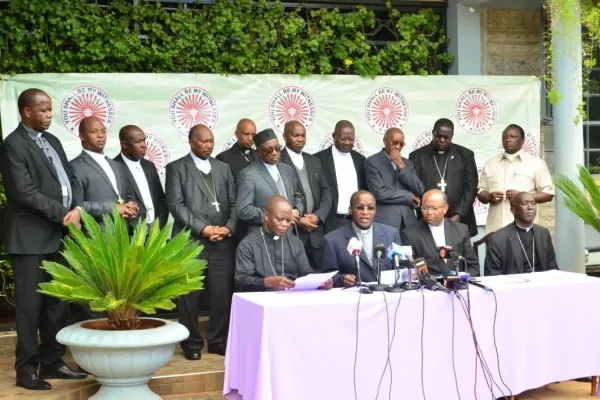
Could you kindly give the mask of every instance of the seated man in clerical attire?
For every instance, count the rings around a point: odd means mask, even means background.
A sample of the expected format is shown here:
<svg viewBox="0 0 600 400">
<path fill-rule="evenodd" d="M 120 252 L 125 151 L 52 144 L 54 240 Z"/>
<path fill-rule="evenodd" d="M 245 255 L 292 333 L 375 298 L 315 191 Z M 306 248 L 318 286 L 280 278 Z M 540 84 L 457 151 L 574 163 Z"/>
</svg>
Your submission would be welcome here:
<svg viewBox="0 0 600 400">
<path fill-rule="evenodd" d="M 544 271 L 558 269 L 553 246 L 549 231 L 545 228 L 533 223 L 536 217 L 537 208 L 536 202 L 532 194 L 522 192 L 511 198 L 510 209 L 514 217 L 514 222 L 494 232 L 488 239 L 484 270 L 486 275 L 514 274 Z"/>
<path fill-rule="evenodd" d="M 292 207 L 285 197 L 277 195 L 270 198 L 265 210 L 263 227 L 251 233 L 239 243 L 236 253 L 235 283 L 238 291 L 246 291 L 284 290 L 293 288 L 295 279 L 313 272 L 308 260 L 304 247 L 300 239 L 288 231 L 294 221 Z M 330 279 L 322 285 L 320 289 L 330 289 L 334 282 Z"/>
<path fill-rule="evenodd" d="M 323 272 L 328 272 L 338 270 L 338 274 L 334 276 L 334 283 L 335 287 L 346 286 L 354 286 L 357 281 L 357 271 L 355 257 L 348 252 L 347 247 L 351 238 L 358 238 L 362 246 L 359 258 L 361 282 L 377 282 L 377 260 L 374 254 L 374 247 L 382 243 L 386 249 L 393 243 L 401 244 L 399 232 L 396 228 L 373 221 L 376 213 L 376 199 L 370 192 L 362 190 L 356 192 L 351 196 L 349 211 L 352 221 L 341 227 L 325 235 L 322 245 L 322 259 L 321 268 Z M 392 262 L 384 256 L 381 262 L 381 271 L 393 269 Z"/>
<path fill-rule="evenodd" d="M 449 207 L 446 194 L 439 190 L 433 189 L 426 192 L 423 197 L 421 207 L 423 218 L 414 226 L 403 230 L 401 234 L 403 243 L 412 248 L 414 258 L 424 258 L 431 276 L 448 275 L 453 275 L 457 270 L 452 259 L 445 259 L 441 256 L 442 248 L 453 251 L 464 258 L 464 262 L 459 260 L 460 271 L 464 271 L 466 263 L 466 271 L 472 276 L 480 276 L 478 258 L 472 245 L 468 226 L 445 217 Z"/>
</svg>

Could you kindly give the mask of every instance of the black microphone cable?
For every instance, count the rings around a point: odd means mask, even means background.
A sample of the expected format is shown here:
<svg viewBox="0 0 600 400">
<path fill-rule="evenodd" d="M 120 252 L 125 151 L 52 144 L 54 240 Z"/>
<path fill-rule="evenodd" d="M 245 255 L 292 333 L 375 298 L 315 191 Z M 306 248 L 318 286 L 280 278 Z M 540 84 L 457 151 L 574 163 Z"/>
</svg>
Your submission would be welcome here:
<svg viewBox="0 0 600 400">
<path fill-rule="evenodd" d="M 356 331 L 355 352 L 354 357 L 353 378 L 354 396 L 355 400 L 359 400 L 358 399 L 356 383 L 357 358 L 358 354 L 359 332 L 359 315 L 360 303 L 362 295 L 362 290 L 359 289 L 359 294 L 356 312 Z"/>
<path fill-rule="evenodd" d="M 499 378 L 503 385 L 508 391 L 510 395 L 510 397 L 514 397 L 512 391 L 506 384 L 503 379 L 501 372 L 500 362 L 499 357 L 499 353 L 497 345 L 496 334 L 496 322 L 498 309 L 498 305 L 496 295 L 494 291 L 490 292 L 493 294 L 494 298 L 495 307 L 493 323 L 493 336 L 494 344 L 496 355 L 497 363 Z"/>
<path fill-rule="evenodd" d="M 454 301 L 454 297 L 451 293 L 452 313 L 452 362 L 454 378 L 457 393 L 458 397 L 459 400 L 463 400 L 461 398 L 458 382 L 455 363 L 455 318 Z M 455 293 L 456 291 L 457 290 L 452 291 Z"/>
<path fill-rule="evenodd" d="M 391 369 L 390 356 L 391 345 L 390 342 L 390 331 L 389 314 L 389 310 L 386 296 L 383 290 L 383 294 L 385 305 L 386 313 L 387 335 L 387 357 L 383 372 L 381 376 L 378 384 L 376 396 L 375 400 L 378 399 L 382 383 L 389 364 Z"/>
</svg>

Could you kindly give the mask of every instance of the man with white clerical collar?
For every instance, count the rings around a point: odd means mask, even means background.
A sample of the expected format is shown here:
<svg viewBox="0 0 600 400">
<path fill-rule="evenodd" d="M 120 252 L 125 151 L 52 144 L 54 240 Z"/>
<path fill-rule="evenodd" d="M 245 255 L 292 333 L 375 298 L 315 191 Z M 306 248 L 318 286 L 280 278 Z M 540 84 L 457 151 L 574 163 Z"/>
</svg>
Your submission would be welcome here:
<svg viewBox="0 0 600 400">
<path fill-rule="evenodd" d="M 250 234 L 242 240 L 237 249 L 236 256 L 235 283 L 238 291 L 261 291 L 286 290 L 294 287 L 294 279 L 313 272 L 300 239 L 289 231 L 293 221 L 292 207 L 284 196 L 276 195 L 270 198 L 265 209 L 263 226 Z M 322 285 L 320 289 L 330 289 L 334 282 L 330 279 Z"/>
<path fill-rule="evenodd" d="M 558 269 L 551 237 L 547 228 L 534 224 L 537 212 L 536 202 L 533 194 L 521 192 L 512 197 L 510 210 L 514 217 L 514 222 L 493 233 L 488 240 L 485 262 L 485 275 L 513 274 L 537 272 Z"/>
</svg>

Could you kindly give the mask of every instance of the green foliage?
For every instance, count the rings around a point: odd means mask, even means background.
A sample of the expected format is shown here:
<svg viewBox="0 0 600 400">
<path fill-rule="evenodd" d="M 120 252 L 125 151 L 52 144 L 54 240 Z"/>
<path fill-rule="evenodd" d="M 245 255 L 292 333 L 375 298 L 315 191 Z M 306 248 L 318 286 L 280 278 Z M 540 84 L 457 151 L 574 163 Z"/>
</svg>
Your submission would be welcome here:
<svg viewBox="0 0 600 400">
<path fill-rule="evenodd" d="M 554 178 L 554 183 L 566 196 L 564 203 L 567 208 L 582 219 L 585 223 L 593 228 L 600 233 L 600 220 L 599 216 L 600 210 L 600 190 L 593 177 L 584 166 L 579 165 L 578 168 L 579 173 L 578 177 L 584 189 L 583 190 L 574 182 L 563 175 L 558 176 Z"/>
<path fill-rule="evenodd" d="M 287 12 L 279 0 L 236 0 L 217 0 L 214 5 L 196 4 L 187 9 L 166 10 L 156 3 L 111 0 L 109 6 L 102 9 L 86 0 L 55 1 L 39 0 L 12 0 L 7 10 L 0 14 L 0 31 L 4 33 L 4 40 L 0 40 L 0 72 L 8 74 L 54 72 L 62 73 L 145 72 L 180 72 L 230 74 L 252 73 L 313 74 L 355 74 L 363 76 L 386 74 L 439 74 L 454 58 L 445 51 L 447 40 L 443 29 L 439 29 L 439 17 L 430 8 L 414 13 L 401 13 L 388 4 L 390 22 L 398 39 L 383 49 L 377 48 L 368 40 L 377 23 L 374 12 L 360 5 L 349 12 L 332 9 L 309 10 L 302 7 Z"/>
<path fill-rule="evenodd" d="M 82 224 L 85 228 L 85 232 L 72 224 L 68 227 L 70 235 L 64 240 L 65 248 L 62 254 L 70 267 L 52 262 L 44 262 L 42 267 L 53 277 L 51 282 L 41 283 L 39 292 L 73 303 L 88 305 L 95 312 L 108 312 L 110 322 L 114 329 L 126 329 L 133 324 L 131 319 L 137 320 L 137 312 L 154 314 L 157 308 L 169 310 L 175 308 L 172 299 L 203 288 L 203 271 L 206 267 L 206 262 L 197 258 L 203 247 L 190 240 L 190 231 L 183 231 L 168 241 L 171 223 L 161 230 L 156 222 L 149 231 L 145 221 L 139 221 L 131 240 L 128 235 L 127 224 L 115 208 L 112 215 L 104 215 L 104 229 L 86 212 L 82 210 Z M 124 314 L 133 316 L 122 322 Z"/>
</svg>

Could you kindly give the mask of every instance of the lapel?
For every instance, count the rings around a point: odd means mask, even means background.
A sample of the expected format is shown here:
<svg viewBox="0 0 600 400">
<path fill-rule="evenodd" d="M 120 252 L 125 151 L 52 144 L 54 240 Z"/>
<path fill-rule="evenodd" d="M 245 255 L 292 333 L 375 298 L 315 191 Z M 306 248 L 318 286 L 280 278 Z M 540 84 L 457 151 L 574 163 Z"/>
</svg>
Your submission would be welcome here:
<svg viewBox="0 0 600 400">
<path fill-rule="evenodd" d="M 357 235 L 353 228 L 352 223 L 353 222 L 351 222 L 346 225 L 346 238 L 348 241 L 353 237 L 359 240 L 360 242 L 360 238 Z M 373 269 L 373 268 L 369 262 L 365 252 L 368 251 L 363 248 L 360 253 L 359 257 L 363 264 L 368 267 Z M 375 227 L 373 227 L 374 231 L 373 232 L 373 238 L 374 242 L 376 240 L 375 231 Z M 350 257 L 354 258 L 353 256 Z"/>
<path fill-rule="evenodd" d="M 392 164 L 388 158 L 384 150 L 381 150 L 378 154 L 379 159 L 381 164 L 385 167 L 382 167 L 387 170 L 392 177 L 396 177 L 396 171 L 392 165 Z M 396 186 L 397 179 L 394 179 L 394 185 Z"/>
<path fill-rule="evenodd" d="M 207 190 L 203 179 L 190 154 L 188 154 L 184 160 L 184 163 L 194 180 L 206 198 L 212 201 L 212 199 Z M 211 168 L 212 170 L 212 163 Z"/>
<path fill-rule="evenodd" d="M 453 172 L 456 167 L 460 167 L 460 164 L 456 161 L 458 161 L 458 151 L 456 145 L 452 144 L 449 151 L 448 156 L 448 165 L 446 173 L 446 183 L 448 183 L 456 177 L 462 177 L 464 174 L 457 174 Z M 452 186 L 461 188 L 464 186 L 464 182 L 452 182 Z M 440 168 L 444 168 L 441 165 Z"/>
<path fill-rule="evenodd" d="M 523 260 L 522 249 L 519 241 L 518 234 L 515 228 L 513 223 L 511 223 L 510 228 L 509 236 L 509 240 L 510 246 L 509 253 L 512 252 L 517 269 L 519 273 L 523 273 Z"/>
<path fill-rule="evenodd" d="M 88 154 L 84 151 L 82 151 L 81 156 L 83 161 L 87 163 L 90 167 L 94 169 L 107 184 L 113 191 L 118 197 L 120 194 L 115 192 L 113 185 L 105 172 L 99 164 Z M 119 180 L 117 174 L 113 168 L 113 172 L 115 172 L 115 177 L 117 181 L 117 187 L 119 183 Z M 110 166 L 110 160 L 109 163 Z"/>
<path fill-rule="evenodd" d="M 362 187 L 361 182 L 361 172 L 363 169 L 362 163 L 359 157 L 358 158 L 358 154 L 353 151 L 350 152 L 354 165 L 356 173 L 357 186 L 359 189 L 359 191 Z"/>
<path fill-rule="evenodd" d="M 265 166 L 262 161 L 257 161 L 259 171 L 262 176 L 273 190 L 275 194 L 279 193 L 276 183 L 273 179 L 271 175 Z"/>
<path fill-rule="evenodd" d="M 333 146 L 334 145 L 330 146 L 326 152 L 326 160 L 328 165 L 324 167 L 330 172 L 332 182 L 332 186 L 331 189 L 335 194 L 337 198 L 338 194 L 338 186 L 336 173 L 335 168 L 335 163 L 334 163 L 332 151 Z"/>
<path fill-rule="evenodd" d="M 116 162 L 108 157 L 106 158 L 115 176 L 117 187 L 119 193 L 116 194 L 120 195 L 124 195 L 125 191 L 125 187 L 121 184 L 126 183 L 122 178 L 124 177 L 120 174 L 121 165 Z"/>
<path fill-rule="evenodd" d="M 220 203 L 222 210 L 226 203 L 228 206 L 228 183 L 225 178 L 221 179 L 221 171 L 219 167 L 215 162 L 215 158 L 209 157 L 209 160 L 211 167 L 212 178 L 217 192 L 216 194 L 217 198 L 216 201 Z"/>
<path fill-rule="evenodd" d="M 134 177 L 130 170 L 121 154 L 119 154 L 115 159 L 115 161 L 122 165 L 124 167 L 125 173 L 128 179 L 129 180 L 137 198 L 143 205 L 143 201 L 140 190 Z"/>
<path fill-rule="evenodd" d="M 420 225 L 423 238 L 433 255 L 434 260 L 436 260 L 438 270 L 443 273 L 447 273 L 448 267 L 445 260 L 440 257 L 438 249 L 430 229 L 428 225 L 423 221 Z M 449 226 L 450 224 L 447 219 L 444 222 L 444 232 L 446 243 L 446 245 L 450 245 L 449 239 L 453 237 L 453 229 Z"/>
<path fill-rule="evenodd" d="M 428 225 L 424 221 L 422 222 L 424 223 L 420 224 L 421 234 L 425 242 L 429 248 L 432 253 L 439 256 L 439 253 L 437 249 L 437 246 Z M 445 227 L 445 233 L 446 231 L 447 227 L 446 229 Z M 438 258 L 437 256 L 436 259 Z"/>
<path fill-rule="evenodd" d="M 26 142 L 28 146 L 30 146 L 38 155 L 38 156 L 44 163 L 49 170 L 52 175 L 58 180 L 59 179 L 54 167 L 50 162 L 50 161 L 43 151 L 38 145 L 34 139 L 32 139 L 28 132 L 23 128 L 21 128 L 22 135 Z"/>
<path fill-rule="evenodd" d="M 536 250 L 535 254 L 536 260 L 539 256 L 538 265 L 540 266 L 540 270 L 546 270 L 547 265 L 547 253 L 543 251 L 538 251 L 538 249 L 542 249 L 546 248 L 543 240 L 542 233 L 540 229 L 536 229 L 535 223 L 532 228 L 533 230 L 534 246 Z"/>
<path fill-rule="evenodd" d="M 310 162 L 310 160 L 307 155 L 303 152 L 302 154 L 307 174 L 310 187 L 313 194 L 313 198 L 315 198 L 316 194 L 320 192 L 320 187 L 318 173 L 315 169 L 313 169 L 314 164 Z M 315 209 L 318 208 L 315 203 Z"/>
</svg>

